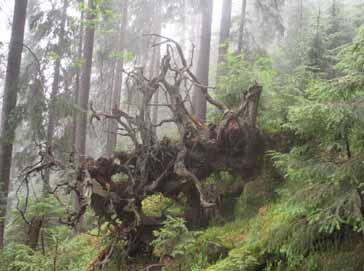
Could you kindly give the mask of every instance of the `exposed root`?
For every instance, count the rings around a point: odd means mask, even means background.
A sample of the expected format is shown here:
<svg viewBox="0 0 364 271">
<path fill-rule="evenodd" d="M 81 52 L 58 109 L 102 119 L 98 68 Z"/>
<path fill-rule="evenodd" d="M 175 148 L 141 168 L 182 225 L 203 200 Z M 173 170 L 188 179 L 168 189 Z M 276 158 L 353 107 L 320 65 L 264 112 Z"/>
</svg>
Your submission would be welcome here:
<svg viewBox="0 0 364 271">
<path fill-rule="evenodd" d="M 119 234 L 127 240 L 127 251 L 129 255 L 147 248 L 151 240 L 153 231 L 160 227 L 161 218 L 146 217 L 142 211 L 142 201 L 151 194 L 161 194 L 172 199 L 177 199 L 180 194 L 184 194 L 191 209 L 199 209 L 193 213 L 192 221 L 201 214 L 200 209 L 213 207 L 214 203 L 206 200 L 201 183 L 212 174 L 221 171 L 226 171 L 242 176 L 248 180 L 259 174 L 262 167 L 262 159 L 267 146 L 266 138 L 256 126 L 259 98 L 263 89 L 257 84 L 247 90 L 238 109 L 234 110 L 215 100 L 209 95 L 207 86 L 200 87 L 210 104 L 218 108 L 222 113 L 222 120 L 218 123 L 208 125 L 198 122 L 188 111 L 186 101 L 189 96 L 189 89 L 181 89 L 186 85 L 202 85 L 191 71 L 179 45 L 175 41 L 158 35 L 161 40 L 159 44 L 166 44 L 167 52 L 162 61 L 160 73 L 157 77 L 149 79 L 144 76 L 143 72 L 140 68 L 128 73 L 127 85 L 142 97 L 135 117 L 117 108 L 113 108 L 111 113 L 98 112 L 91 105 L 92 115 L 91 120 L 111 119 L 117 123 L 123 136 L 129 137 L 135 148 L 129 152 L 118 152 L 111 158 L 87 159 L 79 168 L 76 185 L 71 188 L 78 194 L 81 201 L 80 213 L 72 213 L 63 222 L 69 225 L 76 225 L 90 205 L 100 219 L 119 229 Z M 172 115 L 171 119 L 160 124 L 175 122 L 179 135 L 179 142 L 173 142 L 167 138 L 158 141 L 155 128 L 159 125 L 151 122 L 149 106 L 156 90 L 162 91 L 167 98 L 167 105 Z M 48 164 L 41 162 L 31 168 L 28 174 L 56 166 L 60 168 L 64 167 L 53 159 L 47 158 Z M 97 265 L 105 263 L 112 253 L 112 249 L 108 249 L 98 260 Z M 113 179 L 114 175 L 122 176 L 118 181 Z"/>
</svg>

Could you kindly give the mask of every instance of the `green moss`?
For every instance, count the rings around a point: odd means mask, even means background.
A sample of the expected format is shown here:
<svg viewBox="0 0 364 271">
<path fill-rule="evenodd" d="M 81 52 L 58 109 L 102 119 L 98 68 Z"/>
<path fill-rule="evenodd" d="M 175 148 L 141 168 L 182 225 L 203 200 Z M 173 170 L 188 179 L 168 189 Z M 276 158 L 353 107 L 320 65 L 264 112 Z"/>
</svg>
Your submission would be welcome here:
<svg viewBox="0 0 364 271">
<path fill-rule="evenodd" d="M 165 197 L 161 194 L 155 194 L 157 195 L 152 195 L 146 198 L 142 201 L 142 206 L 143 214 L 147 215 L 148 216 L 161 216 L 163 211 L 165 215 L 166 214 L 174 216 L 179 216 L 183 214 L 183 208 L 179 206 L 178 206 L 170 199 L 166 197 Z"/>
</svg>

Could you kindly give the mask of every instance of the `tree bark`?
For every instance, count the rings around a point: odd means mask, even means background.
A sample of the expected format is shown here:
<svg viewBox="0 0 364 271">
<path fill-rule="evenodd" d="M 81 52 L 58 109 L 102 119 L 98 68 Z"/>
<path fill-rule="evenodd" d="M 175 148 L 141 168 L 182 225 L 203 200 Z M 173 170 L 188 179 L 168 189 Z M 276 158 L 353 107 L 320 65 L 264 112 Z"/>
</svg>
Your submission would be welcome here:
<svg viewBox="0 0 364 271">
<path fill-rule="evenodd" d="M 93 21 L 95 19 L 95 15 L 91 13 L 94 8 L 94 0 L 88 0 L 88 9 L 91 11 L 87 13 L 86 19 L 89 22 L 85 30 L 85 36 L 83 48 L 82 64 L 80 80 L 80 87 L 78 95 L 78 106 L 81 111 L 78 115 L 76 129 L 76 148 L 78 160 L 82 162 L 85 158 L 86 146 L 87 118 L 87 115 L 89 99 L 90 86 L 91 76 L 92 62 L 94 43 L 94 39 L 95 29 Z"/>
<path fill-rule="evenodd" d="M 42 227 L 43 219 L 42 217 L 37 216 L 33 218 L 32 217 L 28 230 L 28 237 L 26 241 L 26 245 L 28 245 L 31 249 L 36 250 L 38 243 L 40 232 Z"/>
<path fill-rule="evenodd" d="M 60 75 L 61 63 L 65 46 L 65 28 L 67 16 L 68 0 L 64 0 L 60 29 L 59 38 L 59 42 L 56 49 L 57 58 L 55 62 L 54 70 L 54 74 L 50 99 L 49 106 L 49 115 L 47 131 L 47 150 L 51 153 L 53 146 L 53 140 L 55 128 L 57 120 L 57 110 L 56 108 L 57 96 L 59 92 Z M 43 193 L 46 194 L 48 193 L 48 188 L 50 176 L 50 171 L 48 168 L 45 172 L 43 187 Z"/>
<path fill-rule="evenodd" d="M 5 82 L 1 122 L 0 156 L 0 249 L 2 249 L 4 245 L 4 231 L 7 202 L 13 147 L 17 122 L 16 118 L 17 118 L 15 109 L 17 101 L 17 97 L 19 86 L 19 78 L 21 63 L 21 58 L 23 46 L 24 35 L 26 16 L 27 4 L 27 0 L 18 0 L 13 2 L 15 2 L 11 38 L 9 48 L 8 59 Z"/>
<path fill-rule="evenodd" d="M 200 41 L 200 47 L 196 75 L 202 85 L 206 86 L 208 85 L 209 73 L 210 51 L 211 43 L 211 32 L 212 18 L 213 2 L 209 0 L 201 0 L 202 8 L 202 21 Z M 201 86 L 195 86 L 193 91 L 192 104 L 195 117 L 200 121 L 205 122 L 207 107 L 206 97 L 201 89 Z"/>
<path fill-rule="evenodd" d="M 160 69 L 160 65 L 161 53 L 160 48 L 161 47 L 157 46 L 153 48 L 153 58 L 152 56 L 153 62 L 152 67 L 151 76 L 154 77 L 158 76 L 158 73 Z M 160 8 L 161 2 L 160 0 L 157 0 L 157 4 L 155 7 L 154 16 L 154 26 L 155 30 L 154 30 L 156 34 L 162 34 L 162 27 L 161 16 L 162 16 Z M 152 124 L 157 125 L 158 121 L 159 105 L 158 107 L 159 101 L 159 89 L 157 89 L 154 95 L 153 99 L 153 103 L 154 105 L 152 111 Z M 155 131 L 156 133 L 156 129 L 154 129 Z"/>
<path fill-rule="evenodd" d="M 238 46 L 237 53 L 239 54 L 242 52 L 244 39 L 244 34 L 246 22 L 246 16 L 247 4 L 247 0 L 243 0 L 242 5 L 240 26 L 239 31 Z"/>
<path fill-rule="evenodd" d="M 153 104 L 154 104 L 152 112 L 152 123 L 155 125 L 157 125 L 158 121 L 159 108 L 158 103 L 159 105 L 159 89 L 157 89 L 154 95 L 153 100 Z M 153 75 L 156 76 L 160 65 L 160 58 L 161 56 L 159 47 L 155 47 L 154 50 L 155 57 L 154 68 Z"/>
<path fill-rule="evenodd" d="M 121 99 L 122 82 L 123 76 L 122 77 L 123 70 L 123 59 L 117 59 L 116 63 L 115 74 L 115 80 L 112 94 L 111 109 L 120 109 Z M 119 35 L 118 48 L 118 52 L 123 52 L 125 48 L 126 33 L 128 13 L 128 0 L 122 0 L 122 16 Z M 117 135 L 118 127 L 117 123 L 113 120 L 109 120 L 108 125 L 108 132 L 106 148 L 107 157 L 111 156 L 116 147 L 117 141 Z"/>
<path fill-rule="evenodd" d="M 85 12 L 81 11 L 80 25 L 79 34 L 80 35 L 78 43 L 77 60 L 76 59 L 77 62 L 81 61 L 82 57 L 83 42 L 84 28 L 84 22 L 83 24 L 84 18 L 84 13 Z M 78 98 L 80 86 L 80 77 L 81 69 L 78 67 L 77 69 L 75 83 L 73 95 L 74 103 L 75 106 L 79 105 L 78 104 Z M 77 120 L 77 116 L 75 113 L 73 120 L 73 125 L 72 146 L 74 154 L 76 154 L 76 134 Z M 82 5 L 84 2 L 84 0 L 79 0 L 79 4 Z"/>
<path fill-rule="evenodd" d="M 221 19 L 220 24 L 220 34 L 219 51 L 219 55 L 218 62 L 219 64 L 223 62 L 226 56 L 229 46 L 230 29 L 231 25 L 231 18 L 232 4 L 232 0 L 224 0 L 223 3 Z"/>
<path fill-rule="evenodd" d="M 94 0 L 88 0 L 88 9 L 86 17 L 88 23 L 85 30 L 85 36 L 84 41 L 81 74 L 80 83 L 80 87 L 78 95 L 78 106 L 81 112 L 79 112 L 77 116 L 76 131 L 76 156 L 80 165 L 85 161 L 86 153 L 86 145 L 87 123 L 87 117 L 89 98 L 91 76 L 94 41 L 95 28 L 94 21 L 95 17 L 94 10 Z M 73 198 L 72 201 L 74 211 L 78 213 L 80 208 L 79 200 L 76 193 L 72 193 Z M 78 224 L 75 229 L 75 233 L 80 233 L 82 226 L 82 220 L 81 218 Z"/>
</svg>

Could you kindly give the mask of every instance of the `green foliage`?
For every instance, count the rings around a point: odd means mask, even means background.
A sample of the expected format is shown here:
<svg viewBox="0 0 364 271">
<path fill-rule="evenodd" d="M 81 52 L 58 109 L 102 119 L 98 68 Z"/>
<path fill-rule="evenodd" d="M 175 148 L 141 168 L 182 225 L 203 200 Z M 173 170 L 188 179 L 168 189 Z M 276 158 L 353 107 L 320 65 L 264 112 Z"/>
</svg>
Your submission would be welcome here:
<svg viewBox="0 0 364 271">
<path fill-rule="evenodd" d="M 287 153 L 271 153 L 277 168 L 281 170 L 287 182 L 279 191 L 280 199 L 274 205 L 265 201 L 266 206 L 260 208 L 257 215 L 244 216 L 257 202 L 252 201 L 253 205 L 246 207 L 250 198 L 243 194 L 237 206 L 241 221 L 218 228 L 210 228 L 199 237 L 199 241 L 205 237 L 226 244 L 231 250 L 228 257 L 211 266 L 206 270 L 255 270 L 265 265 L 265 270 L 354 270 L 360 261 L 354 252 L 358 253 L 353 244 L 354 240 L 362 240 L 364 219 L 363 212 L 363 147 L 364 113 L 360 105 L 363 99 L 362 76 L 364 64 L 363 30 L 359 29 L 358 33 L 352 44 L 343 46 L 335 58 L 336 72 L 341 75 L 334 80 L 316 79 L 302 70 L 302 84 L 296 86 L 295 82 L 291 82 L 284 76 L 280 78 L 287 84 L 281 100 L 277 102 L 277 97 L 269 99 L 273 105 L 287 104 L 286 112 L 269 116 L 274 120 L 280 119 L 280 129 L 295 137 L 295 146 Z M 237 78 L 231 73 L 232 78 L 230 86 L 228 77 L 220 81 L 222 90 L 225 84 L 227 95 L 219 97 L 225 101 L 239 101 L 239 89 L 234 87 L 248 81 L 254 69 L 249 67 L 246 77 L 238 77 L 240 59 L 236 59 L 229 63 L 233 69 L 238 69 Z M 256 71 L 265 79 L 265 85 L 269 86 L 268 97 L 283 93 L 275 90 L 283 85 L 272 79 L 278 75 L 271 71 L 263 69 L 269 66 L 265 61 Z M 343 255 L 348 255 L 345 249 L 349 249 L 353 257 L 349 260 Z M 248 193 L 254 195 L 258 194 L 262 189 L 258 188 Z M 270 130 L 275 125 L 271 123 L 266 126 Z M 335 258 L 336 253 L 345 264 Z"/>
<path fill-rule="evenodd" d="M 362 99 L 362 64 L 363 31 L 360 30 L 352 45 L 345 46 L 338 55 L 337 68 L 343 75 L 334 81 L 316 80 L 308 81 L 304 94 L 289 107 L 286 123 L 282 127 L 296 136 L 296 144 L 289 153 L 272 153 L 276 166 L 281 169 L 288 183 L 280 190 L 281 198 L 279 202 L 269 207 L 260 208 L 259 215 L 239 224 L 241 228 L 231 228 L 227 224 L 220 229 L 209 229 L 206 233 L 212 238 L 219 236 L 220 241 L 225 242 L 230 239 L 224 232 L 230 231 L 229 237 L 243 235 L 238 242 L 231 242 L 230 248 L 232 248 L 228 257 L 214 265 L 210 266 L 207 270 L 252 270 L 265 265 L 267 270 L 354 270 L 360 260 L 355 256 L 350 260 L 346 258 L 343 246 L 354 235 L 362 237 L 364 219 L 362 210 L 363 194 L 363 163 L 362 148 L 363 114 L 360 104 Z M 339 258 L 347 264 L 344 265 L 334 258 L 335 253 L 339 253 Z M 355 251 L 352 245 L 349 250 Z M 328 269 L 328 264 L 333 269 Z"/>
<path fill-rule="evenodd" d="M 364 48 L 363 44 L 364 36 L 364 27 L 360 27 L 357 32 L 357 34 L 353 41 L 353 43 L 346 46 L 338 53 L 338 57 L 340 61 L 337 65 L 337 68 L 341 70 L 346 75 L 343 79 L 352 83 L 356 82 L 361 83 L 362 81 L 359 75 L 363 71 L 364 67 Z M 353 85 L 358 87 L 362 85 L 360 85 Z"/>
<path fill-rule="evenodd" d="M 252 182 L 245 184 L 243 191 L 238 199 L 236 203 L 235 210 L 235 215 L 240 218 L 247 218 L 255 215 L 260 209 L 273 200 L 276 196 L 275 190 L 278 185 L 277 180 L 270 176 L 263 176 L 258 178 Z"/>
<path fill-rule="evenodd" d="M 226 56 L 225 61 L 219 68 L 220 70 L 225 72 L 219 74 L 218 81 L 218 91 L 216 95 L 218 99 L 225 103 L 228 107 L 234 107 L 238 105 L 244 93 L 253 82 L 254 74 L 253 75 L 252 65 L 245 61 L 243 55 L 237 56 L 229 52 Z"/>
<path fill-rule="evenodd" d="M 169 256 L 176 257 L 185 255 L 186 250 L 194 243 L 195 239 L 195 234 L 189 231 L 186 226 L 184 219 L 176 217 L 168 216 L 167 215 L 167 219 L 163 222 L 163 227 L 159 230 L 154 232 L 156 239 L 152 243 L 154 250 L 154 254 L 160 257 Z"/>
<path fill-rule="evenodd" d="M 154 247 L 153 253 L 160 258 L 171 257 L 180 266 L 181 270 L 200 270 L 200 267 L 206 265 L 206 256 L 202 253 L 203 249 L 197 239 L 201 232 L 192 232 L 187 229 L 184 219 L 176 217 L 167 216 L 167 219 L 163 223 L 163 227 L 159 230 L 154 232 L 156 239 L 152 243 L 153 249 Z"/>
<path fill-rule="evenodd" d="M 361 210 L 363 181 L 362 146 L 362 131 L 364 127 L 364 112 L 361 107 L 356 105 L 356 102 L 362 99 L 361 79 L 358 75 L 361 71 L 363 59 L 360 54 L 364 54 L 362 41 L 363 31 L 359 30 L 358 34 L 353 43 L 342 50 L 339 55 L 340 63 L 336 66 L 342 71 L 343 76 L 333 82 L 321 81 L 314 81 L 308 90 L 306 98 L 301 100 L 299 105 L 291 107 L 288 116 L 288 121 L 285 127 L 295 132 L 303 143 L 293 148 L 289 154 L 274 154 L 277 164 L 285 173 L 286 178 L 296 182 L 302 182 L 307 184 L 302 194 L 308 196 L 305 200 L 309 200 L 309 207 L 312 211 L 309 220 L 313 223 L 319 223 L 321 230 L 330 233 L 340 230 L 344 224 L 348 224 L 358 231 L 362 231 L 364 220 Z M 353 59 L 352 54 L 356 54 Z"/>
<path fill-rule="evenodd" d="M 258 56 L 253 60 L 248 60 L 242 55 L 235 55 L 228 52 L 225 62 L 219 67 L 220 71 L 217 80 L 217 85 L 216 98 L 231 108 L 235 108 L 239 105 L 244 94 L 249 87 L 256 81 L 263 87 L 262 100 L 260 103 L 259 122 L 259 126 L 264 130 L 271 132 L 276 132 L 281 131 L 281 126 L 286 120 L 288 106 L 296 103 L 297 97 L 300 93 L 295 85 L 295 83 L 290 76 L 282 76 L 274 66 L 271 58 Z"/>
<path fill-rule="evenodd" d="M 127 175 L 122 173 L 117 173 L 119 174 L 114 174 L 112 177 L 112 181 L 117 182 L 126 182 L 127 180 L 128 175 L 127 177 Z"/>
<path fill-rule="evenodd" d="M 65 240 L 61 243 L 57 252 L 58 263 L 57 261 L 58 269 L 56 270 L 67 270 L 71 271 L 82 270 L 86 270 L 91 261 L 96 257 L 97 253 L 100 248 L 97 242 L 98 241 L 96 237 L 89 236 L 85 235 L 81 235 L 74 238 Z"/>
<path fill-rule="evenodd" d="M 235 240 L 233 243 L 233 248 L 230 252 L 228 257 L 222 260 L 216 264 L 206 269 L 210 271 L 241 270 L 254 270 L 269 260 L 267 255 L 277 253 L 276 249 L 272 249 L 272 244 L 278 244 L 279 250 L 281 248 L 281 244 L 287 240 L 287 236 L 283 235 L 277 235 L 277 233 L 280 229 L 289 227 L 302 213 L 303 209 L 296 205 L 289 204 L 281 202 L 270 206 L 266 206 L 262 212 L 250 219 L 243 220 L 239 223 L 224 226 L 221 231 L 226 233 L 220 237 L 226 240 Z"/>
<path fill-rule="evenodd" d="M 20 244 L 12 243 L 7 245 L 0 255 L 1 266 L 0 270 L 5 271 L 36 271 L 51 270 L 52 266 L 50 261 L 45 257 L 43 256 L 41 252 L 36 252 L 32 250 L 27 246 Z"/>
<path fill-rule="evenodd" d="M 275 203 L 265 206 L 256 216 L 224 225 L 220 227 L 211 228 L 201 234 L 200 239 L 206 238 L 225 243 L 230 243 L 230 250 L 229 256 L 203 270 L 212 271 L 239 271 L 262 270 L 271 271 L 275 270 L 286 271 L 309 270 L 313 271 L 324 270 L 346 270 L 341 268 L 345 265 L 335 258 L 337 254 L 346 263 L 347 270 L 354 270 L 360 261 L 358 256 L 344 260 L 345 255 L 358 253 L 354 240 L 360 242 L 350 229 L 345 229 L 345 240 L 342 239 L 342 231 L 337 231 L 333 233 L 324 232 L 320 229 L 320 225 L 307 219 L 309 212 L 306 207 L 306 201 L 297 201 L 294 191 L 302 189 L 306 185 L 286 183 L 280 190 L 281 199 Z M 333 269 L 330 269 L 327 264 Z"/>
<path fill-rule="evenodd" d="M 29 222 L 35 217 L 43 217 L 42 228 L 42 233 L 46 246 L 49 242 L 50 245 L 54 243 L 54 238 L 52 235 L 57 232 L 62 232 L 67 228 L 58 226 L 58 219 L 63 216 L 64 212 L 63 207 L 58 203 L 54 197 L 43 197 L 36 200 L 30 200 L 27 207 L 26 214 L 26 218 Z M 20 242 L 25 242 L 26 238 L 26 234 L 28 231 L 28 225 L 26 224 L 18 210 L 13 211 L 12 219 L 6 229 L 6 235 L 9 236 L 9 241 Z M 25 202 L 23 199 L 20 204 L 20 208 L 24 208 L 23 206 Z M 69 229 L 65 234 L 67 235 L 69 233 Z"/>
<path fill-rule="evenodd" d="M 72 237 L 72 229 L 66 226 L 59 224 L 59 218 L 64 215 L 64 209 L 54 197 L 43 197 L 36 200 L 30 200 L 27 207 L 26 218 L 30 221 L 35 217 L 42 217 L 42 226 L 40 230 L 40 238 L 37 250 L 33 250 L 24 244 L 27 238 L 27 234 L 29 225 L 25 223 L 19 212 L 15 211 L 10 222 L 7 226 L 6 231 L 6 236 L 8 236 L 8 243 L 0 254 L 1 271 L 41 271 L 56 270 L 73 271 L 86 270 L 89 263 L 95 256 L 100 248 L 99 239 L 88 235 L 80 235 L 76 237 Z M 23 207 L 25 201 L 22 201 L 20 206 Z"/>
<path fill-rule="evenodd" d="M 40 251 L 34 251 L 25 245 L 14 243 L 9 243 L 0 254 L 0 260 L 1 264 L 0 269 L 2 271 L 47 271 L 51 270 L 70 271 L 76 271 L 87 270 L 87 266 L 96 255 L 97 251 L 96 243 L 96 239 L 86 235 L 82 235 L 74 238 L 65 238 L 57 240 L 57 244 L 51 248 L 47 249 L 44 254 Z M 52 236 L 56 238 L 57 234 Z"/>
<path fill-rule="evenodd" d="M 55 52 L 50 52 L 49 54 L 49 58 L 53 61 L 55 61 L 59 59 L 60 58 L 59 54 L 58 54 Z"/>
<path fill-rule="evenodd" d="M 155 194 L 157 195 L 152 195 L 148 197 L 142 201 L 142 206 L 143 214 L 147 215 L 148 216 L 155 216 L 159 217 L 167 214 L 174 217 L 178 216 L 183 214 L 183 208 L 179 206 L 176 205 L 171 199 L 167 198 L 160 194 Z"/>
<path fill-rule="evenodd" d="M 230 52 L 226 55 L 225 62 L 218 68 L 222 71 L 219 74 L 217 88 L 218 86 L 217 98 L 223 102 L 231 108 L 238 106 L 241 99 L 248 88 L 256 81 L 262 84 L 263 88 L 269 91 L 273 91 L 274 83 L 274 79 L 277 75 L 272 66 L 272 60 L 268 57 L 259 57 L 253 61 L 249 61 L 245 59 L 244 55 L 236 55 Z"/>
<path fill-rule="evenodd" d="M 268 52 L 258 51 L 243 55 L 227 54 L 225 62 L 220 68 L 215 97 L 232 108 L 237 107 L 249 85 L 257 81 L 264 87 L 258 122 L 261 129 L 269 133 L 287 132 L 295 145 L 286 153 L 270 152 L 276 166 L 284 174 L 285 182 L 278 190 L 276 181 L 263 174 L 260 178 L 246 185 L 236 205 L 235 211 L 237 219 L 220 227 L 212 226 L 202 232 L 193 232 L 188 230 L 183 219 L 178 217 L 184 209 L 161 195 L 148 196 L 142 203 L 143 215 L 158 216 L 169 214 L 161 229 L 155 232 L 154 254 L 160 258 L 171 257 L 181 270 L 208 270 L 212 271 L 257 270 L 275 271 L 361 270 L 364 263 L 362 258 L 364 225 L 363 207 L 364 183 L 364 113 L 363 109 L 364 27 L 360 28 L 352 44 L 353 27 L 349 24 L 362 25 L 362 8 L 357 7 L 361 14 L 350 20 L 343 20 L 342 13 L 331 12 L 314 26 L 307 18 L 312 17 L 312 7 L 304 6 L 301 11 L 302 16 L 290 15 L 286 39 L 269 49 L 274 51 L 274 57 L 268 57 Z M 18 213 L 14 214 L 7 228 L 8 244 L 0 255 L 0 270 L 8 271 L 49 270 L 85 270 L 97 253 L 114 241 L 107 233 L 106 226 L 101 231 L 108 238 L 99 238 L 86 235 L 71 237 L 71 230 L 59 224 L 57 219 L 63 215 L 63 209 L 53 197 L 29 201 L 27 216 L 28 220 L 37 216 L 44 217 L 44 222 L 41 231 L 44 250 L 34 251 L 22 244 L 26 238 L 27 226 Z M 110 81 L 103 78 L 113 77 L 114 71 L 111 67 L 115 60 L 131 61 L 144 50 L 146 45 L 142 42 L 135 42 L 140 32 L 150 31 L 151 19 L 147 16 L 153 8 L 153 1 L 131 1 L 130 9 L 132 16 L 128 23 L 129 51 L 121 52 L 115 50 L 116 39 L 114 34 L 119 31 L 120 13 L 115 1 L 96 0 L 96 9 L 90 10 L 82 3 L 79 9 L 95 16 L 94 20 L 85 22 L 86 26 L 98 26 L 96 61 L 101 83 L 96 89 L 108 89 Z M 26 124 L 22 131 L 25 135 L 29 129 L 36 140 L 44 140 L 44 118 L 47 108 L 47 91 L 41 84 L 48 86 L 51 82 L 41 82 L 37 73 L 27 73 L 23 77 L 22 100 L 11 120 L 16 125 L 22 117 Z M 47 12 L 41 10 L 39 4 L 32 3 L 29 21 L 31 31 L 30 42 L 37 56 L 43 55 L 39 69 L 60 58 L 54 51 L 55 34 L 59 29 L 52 22 L 59 21 L 60 8 L 56 2 Z M 70 102 L 69 84 L 82 61 L 70 56 L 70 49 L 62 54 L 61 88 L 55 105 L 60 124 L 79 111 Z M 225 172 L 209 177 L 202 187 L 213 186 L 217 192 L 224 193 L 241 180 Z M 162 17 L 170 16 L 161 23 L 180 19 L 181 1 L 163 1 Z M 108 270 L 119 269 L 125 259 L 124 242 L 118 242 Z M 208 247 L 211 242 L 231 251 L 228 256 L 221 254 L 217 262 L 209 260 Z M 72 18 L 67 18 L 66 41 L 68 49 L 76 37 L 77 27 L 72 28 Z M 64 130 L 64 134 L 54 139 L 55 145 L 69 146 L 70 132 Z M 18 161 L 30 160 L 28 155 L 37 152 L 30 147 L 25 147 Z M 76 179 L 73 172 L 60 177 L 63 184 Z M 273 29 L 264 24 L 263 41 L 272 40 L 267 30 Z M 96 221 L 87 214 L 86 219 L 88 227 L 93 227 Z M 125 175 L 113 176 L 113 181 L 118 182 L 124 181 Z M 274 10 L 265 8 L 265 13 L 271 11 L 278 12 L 278 6 Z M 175 129 L 167 129 L 167 133 L 175 133 Z M 215 112 L 211 112 L 210 118 L 216 118 Z M 129 148 L 124 140 L 122 148 Z M 221 194 L 207 195 L 216 198 Z M 73 18 L 75 26 L 79 18 Z"/>
<path fill-rule="evenodd" d="M 342 247 L 353 235 L 362 236 L 364 220 L 362 209 L 363 193 L 363 166 L 362 145 L 363 115 L 361 107 L 355 104 L 362 99 L 361 77 L 361 53 L 363 31 L 359 30 L 353 44 L 343 48 L 338 57 L 339 63 L 337 67 L 343 76 L 334 81 L 315 80 L 309 83 L 304 95 L 296 103 L 289 108 L 288 119 L 283 128 L 295 134 L 297 142 L 289 153 L 271 153 L 276 165 L 281 170 L 288 182 L 280 192 L 280 199 L 278 203 L 260 209 L 258 215 L 244 223 L 244 238 L 239 242 L 232 243 L 234 247 L 227 258 L 208 268 L 208 270 L 254 270 L 259 266 L 266 266 L 266 270 L 321 270 L 327 261 L 332 261 L 333 270 L 341 270 L 339 262 L 327 259 L 328 255 L 336 249 L 342 253 Z M 352 266 L 357 266 L 354 261 L 347 261 L 347 270 L 354 270 Z M 350 58 L 356 52 L 355 59 Z"/>
<path fill-rule="evenodd" d="M 116 60 L 127 62 L 128 62 L 132 61 L 135 57 L 136 56 L 132 53 L 134 52 L 126 51 L 115 51 L 110 54 L 110 57 Z"/>
</svg>

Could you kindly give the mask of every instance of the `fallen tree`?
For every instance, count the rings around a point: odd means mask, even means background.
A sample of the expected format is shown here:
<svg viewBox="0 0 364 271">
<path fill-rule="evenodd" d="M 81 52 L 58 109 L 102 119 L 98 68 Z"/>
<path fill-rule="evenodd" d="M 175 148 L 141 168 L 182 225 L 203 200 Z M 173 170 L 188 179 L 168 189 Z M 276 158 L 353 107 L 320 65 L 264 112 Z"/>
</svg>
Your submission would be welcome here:
<svg viewBox="0 0 364 271">
<path fill-rule="evenodd" d="M 88 206 L 92 207 L 98 217 L 108 222 L 114 233 L 126 240 L 127 255 L 134 255 L 147 247 L 152 237 L 152 232 L 160 226 L 161 218 L 144 216 L 142 209 L 142 201 L 149 196 L 155 194 L 161 194 L 176 201 L 181 193 L 185 196 L 187 204 L 186 218 L 190 226 L 199 227 L 206 225 L 204 211 L 209 208 L 214 208 L 214 202 L 210 202 L 206 199 L 201 183 L 214 172 L 225 171 L 249 181 L 259 174 L 263 166 L 263 158 L 268 145 L 267 137 L 256 127 L 258 108 L 262 87 L 256 84 L 249 88 L 244 94 L 237 109 L 229 108 L 209 95 L 208 87 L 201 84 L 191 70 L 192 63 L 188 63 L 178 43 L 173 40 L 157 35 L 152 36 L 160 41 L 154 46 L 166 45 L 166 55 L 162 58 L 159 76 L 152 78 L 146 78 L 141 67 L 127 73 L 127 84 L 130 92 L 139 93 L 140 99 L 137 112 L 134 116 L 125 112 L 115 105 L 111 113 L 99 112 L 91 105 L 91 121 L 109 119 L 115 121 L 119 127 L 119 135 L 130 138 L 134 148 L 128 152 L 116 152 L 112 158 L 87 158 L 83 164 L 79 165 L 77 183 L 71 188 L 79 195 L 81 208 L 79 213 L 71 213 L 64 223 L 76 225 Z M 220 121 L 207 125 L 199 122 L 191 115 L 187 107 L 191 86 L 198 86 L 205 96 L 208 102 L 220 112 Z M 55 160 L 50 151 L 45 151 L 41 162 L 28 170 L 27 175 L 36 171 L 43 171 L 49 168 L 65 168 Z M 157 128 L 167 123 L 175 123 L 178 133 L 177 141 L 166 138 L 159 140 L 156 133 Z M 169 108 L 172 117 L 152 124 L 150 113 L 150 106 L 165 106 Z M 157 90 L 162 91 L 167 99 L 165 104 L 154 105 L 150 102 Z M 113 177 L 119 176 L 118 181 Z M 105 258 L 98 261 L 105 262 Z"/>
</svg>

